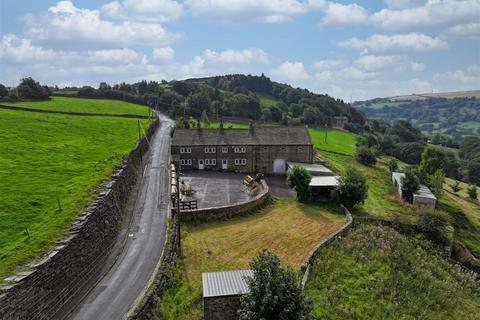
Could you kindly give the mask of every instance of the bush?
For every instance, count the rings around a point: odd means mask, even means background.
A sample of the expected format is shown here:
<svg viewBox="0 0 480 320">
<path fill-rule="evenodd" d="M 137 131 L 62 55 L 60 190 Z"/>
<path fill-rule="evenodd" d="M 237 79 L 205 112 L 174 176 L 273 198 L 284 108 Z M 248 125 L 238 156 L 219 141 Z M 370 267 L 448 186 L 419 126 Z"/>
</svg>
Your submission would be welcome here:
<svg viewBox="0 0 480 320">
<path fill-rule="evenodd" d="M 410 202 L 414 201 L 413 200 L 413 194 L 417 191 L 419 190 L 420 182 L 420 180 L 413 170 L 409 170 L 405 173 L 405 178 L 404 176 L 401 180 L 402 188 L 402 197 L 406 200 Z"/>
<path fill-rule="evenodd" d="M 445 178 L 445 176 L 443 172 L 443 170 L 439 169 L 434 174 L 429 177 L 429 185 L 432 189 L 433 192 L 438 198 L 442 196 L 443 190 L 443 186 Z"/>
<path fill-rule="evenodd" d="M 23 78 L 17 88 L 18 95 L 22 98 L 28 99 L 43 100 L 48 99 L 49 95 L 48 91 L 43 87 L 36 81 L 31 78 Z"/>
<path fill-rule="evenodd" d="M 398 161 L 395 159 L 393 158 L 389 160 L 388 165 L 390 173 L 395 172 L 398 170 Z"/>
<path fill-rule="evenodd" d="M 456 181 L 451 185 L 450 186 L 452 190 L 455 194 L 459 192 L 461 190 L 460 183 L 459 181 Z"/>
<path fill-rule="evenodd" d="M 472 184 L 468 188 L 468 194 L 471 200 L 477 200 L 478 196 L 476 186 Z"/>
<path fill-rule="evenodd" d="M 423 208 L 419 210 L 417 221 L 417 225 L 421 230 L 429 235 L 435 241 L 442 244 L 447 244 L 452 238 L 452 227 L 450 223 L 450 218 L 446 212 L 430 209 Z"/>
<path fill-rule="evenodd" d="M 250 267 L 253 272 L 253 277 L 247 278 L 247 283 L 250 291 L 241 297 L 241 307 L 239 314 L 241 320 L 255 320 L 259 319 L 268 320 L 281 319 L 290 320 L 304 320 L 311 319 L 310 311 L 311 309 L 309 301 L 306 300 L 301 288 L 292 269 L 282 267 L 279 258 L 270 252 L 263 250 L 258 256 L 251 261 Z"/>
<path fill-rule="evenodd" d="M 358 204 L 364 202 L 368 195 L 368 187 L 366 184 L 366 178 L 362 176 L 360 172 L 352 168 L 348 168 L 344 174 L 339 180 L 339 185 L 337 189 L 339 197 L 340 202 L 344 204 L 350 211 Z"/>
<path fill-rule="evenodd" d="M 299 166 L 295 166 L 287 173 L 287 179 L 288 185 L 296 191 L 298 200 L 302 202 L 310 200 L 311 191 L 309 186 L 311 179 L 311 174 L 304 168 Z"/>
<path fill-rule="evenodd" d="M 356 152 L 355 157 L 358 162 L 367 166 L 372 166 L 376 164 L 376 157 L 374 153 L 369 149 L 364 147 L 359 147 Z"/>
</svg>

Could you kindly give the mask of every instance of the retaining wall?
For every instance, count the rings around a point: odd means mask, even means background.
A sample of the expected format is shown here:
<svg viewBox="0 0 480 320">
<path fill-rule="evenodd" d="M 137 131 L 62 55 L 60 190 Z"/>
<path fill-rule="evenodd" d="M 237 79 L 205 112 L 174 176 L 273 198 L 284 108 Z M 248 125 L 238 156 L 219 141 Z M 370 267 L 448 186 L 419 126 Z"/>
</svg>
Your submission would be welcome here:
<svg viewBox="0 0 480 320">
<path fill-rule="evenodd" d="M 30 265 L 30 271 L 17 274 L 6 279 L 12 284 L 0 288 L 0 319 L 51 319 L 55 314 L 88 280 L 93 275 L 99 271 L 108 255 L 118 233 L 130 192 L 137 181 L 138 175 L 138 170 L 141 166 L 142 158 L 149 148 L 149 143 L 144 137 L 128 155 L 121 166 L 114 170 L 109 180 L 103 183 L 93 204 L 84 211 L 73 223 L 68 237 L 59 242 L 53 251 L 45 255 L 43 259 Z M 148 129 L 145 136 L 150 140 L 159 124 L 158 118 Z"/>
<path fill-rule="evenodd" d="M 180 222 L 202 222 L 225 219 L 241 215 L 258 208 L 264 205 L 270 201 L 269 187 L 263 179 L 261 183 L 262 185 L 261 192 L 253 199 L 245 202 L 237 203 L 230 205 L 215 207 L 204 208 L 193 210 L 182 210 L 180 214 Z"/>
</svg>

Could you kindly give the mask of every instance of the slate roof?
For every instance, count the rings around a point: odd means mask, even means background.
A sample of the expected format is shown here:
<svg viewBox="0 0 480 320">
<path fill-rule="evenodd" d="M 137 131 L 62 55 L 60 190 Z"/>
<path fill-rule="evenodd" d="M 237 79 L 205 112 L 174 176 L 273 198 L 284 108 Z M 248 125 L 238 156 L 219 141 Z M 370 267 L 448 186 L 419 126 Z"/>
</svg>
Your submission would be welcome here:
<svg viewBox="0 0 480 320">
<path fill-rule="evenodd" d="M 325 166 L 321 164 L 314 163 L 314 164 L 307 163 L 291 162 L 287 162 L 289 169 L 294 167 L 295 166 L 299 166 L 304 168 L 314 176 L 333 176 L 333 172 L 328 168 Z"/>
<path fill-rule="evenodd" d="M 249 129 L 213 129 L 207 128 L 175 129 L 172 141 L 172 146 L 204 146 L 239 145 L 277 145 L 281 146 L 286 145 L 313 145 L 306 126 L 296 126 L 294 127 L 255 127 L 253 130 Z"/>
<path fill-rule="evenodd" d="M 236 270 L 234 271 L 212 272 L 202 273 L 203 295 L 204 298 L 213 297 L 237 295 L 244 294 L 248 292 L 248 286 L 246 280 L 247 277 L 252 277 L 254 273 L 250 270 Z"/>
</svg>

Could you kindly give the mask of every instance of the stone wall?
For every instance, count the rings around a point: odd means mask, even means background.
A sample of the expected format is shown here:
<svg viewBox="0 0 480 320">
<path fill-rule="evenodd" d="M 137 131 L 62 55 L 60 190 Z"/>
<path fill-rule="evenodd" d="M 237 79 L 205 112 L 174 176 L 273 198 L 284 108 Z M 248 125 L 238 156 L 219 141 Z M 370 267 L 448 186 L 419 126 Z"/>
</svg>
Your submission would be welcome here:
<svg viewBox="0 0 480 320">
<path fill-rule="evenodd" d="M 343 210 L 346 215 L 346 223 L 342 227 L 327 238 L 323 240 L 319 243 L 312 249 L 302 265 L 301 269 L 304 274 L 301 283 L 302 289 L 304 289 L 310 272 L 311 266 L 320 252 L 322 248 L 326 246 L 334 241 L 339 238 L 345 236 L 352 227 L 353 223 L 353 219 L 351 214 L 347 208 L 340 204 L 341 209 Z"/>
<path fill-rule="evenodd" d="M 70 297 L 86 283 L 91 276 L 98 273 L 108 255 L 118 233 L 123 217 L 126 204 L 132 188 L 137 181 L 139 169 L 141 169 L 143 155 L 148 151 L 149 143 L 144 137 L 127 156 L 122 165 L 114 170 L 109 180 L 105 181 L 98 192 L 96 200 L 73 223 L 68 236 L 56 244 L 54 250 L 47 254 L 39 261 L 29 265 L 30 271 L 20 273 L 6 279 L 10 285 L 2 287 L 0 291 L 0 319 L 51 319 Z M 147 139 L 151 138 L 159 124 L 158 118 L 149 128 L 146 134 Z"/>
<path fill-rule="evenodd" d="M 180 222 L 204 222 L 214 220 L 219 220 L 241 215 L 254 210 L 266 204 L 271 200 L 268 186 L 264 180 L 262 180 L 262 187 L 260 193 L 253 199 L 246 202 L 232 204 L 232 205 L 204 208 L 193 210 L 182 210 L 180 214 Z"/>
<path fill-rule="evenodd" d="M 241 308 L 240 297 L 238 294 L 233 296 L 225 296 L 206 298 L 203 299 L 203 304 L 204 320 L 226 320 L 224 319 L 234 320 L 239 319 L 238 310 Z"/>
</svg>

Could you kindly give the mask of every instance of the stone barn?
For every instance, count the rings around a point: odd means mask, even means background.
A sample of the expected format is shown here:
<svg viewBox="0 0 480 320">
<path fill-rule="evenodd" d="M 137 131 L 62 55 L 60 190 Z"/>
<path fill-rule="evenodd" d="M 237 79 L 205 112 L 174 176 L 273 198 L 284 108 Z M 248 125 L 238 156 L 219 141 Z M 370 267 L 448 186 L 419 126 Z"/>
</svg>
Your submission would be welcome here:
<svg viewBox="0 0 480 320">
<path fill-rule="evenodd" d="M 246 278 L 254 276 L 252 270 L 236 270 L 234 271 L 214 272 L 202 273 L 203 297 L 204 320 L 234 320 L 238 319 L 238 311 L 240 308 L 240 296 L 248 292 L 248 286 L 246 280 Z"/>
<path fill-rule="evenodd" d="M 418 191 L 413 194 L 413 204 L 430 208 L 435 209 L 436 205 L 437 198 L 435 196 L 427 186 L 421 184 Z M 401 198 L 402 196 L 402 178 L 405 177 L 405 173 L 396 172 L 392 172 L 392 183 L 396 188 Z"/>
<path fill-rule="evenodd" d="M 183 170 L 195 169 L 200 170 L 212 170 L 250 173 L 259 172 L 269 174 L 285 174 L 287 167 L 287 161 L 312 163 L 314 154 L 312 141 L 306 126 L 287 127 L 256 127 L 252 123 L 248 129 L 221 129 L 202 128 L 176 129 L 173 135 L 171 150 L 173 161 Z"/>
</svg>

